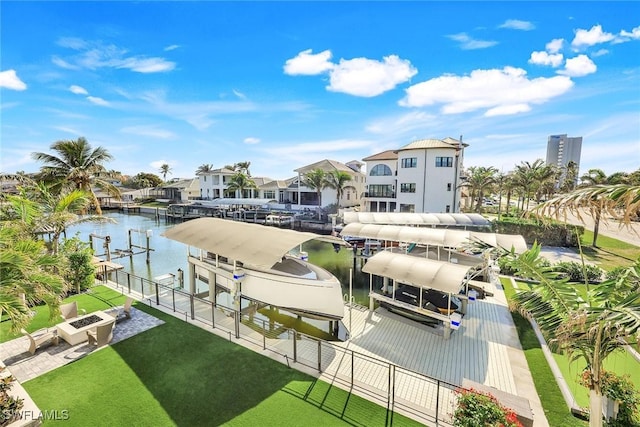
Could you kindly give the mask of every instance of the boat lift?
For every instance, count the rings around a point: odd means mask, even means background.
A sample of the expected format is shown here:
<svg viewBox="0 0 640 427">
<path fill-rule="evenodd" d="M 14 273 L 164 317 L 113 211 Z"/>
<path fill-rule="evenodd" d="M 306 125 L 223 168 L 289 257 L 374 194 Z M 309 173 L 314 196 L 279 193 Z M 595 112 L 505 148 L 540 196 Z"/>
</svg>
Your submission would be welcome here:
<svg viewBox="0 0 640 427">
<path fill-rule="evenodd" d="M 94 239 L 100 239 L 104 240 L 103 247 L 105 252 L 101 254 L 96 254 L 96 256 L 106 256 L 106 261 L 110 261 L 113 259 L 117 259 L 125 257 L 130 257 L 142 253 L 146 253 L 146 262 L 150 264 L 150 252 L 155 249 L 150 248 L 150 239 L 153 233 L 152 230 L 146 230 L 128 229 L 128 249 L 116 249 L 112 252 L 110 249 L 111 239 L 110 235 L 102 236 L 92 233 L 89 235 L 90 245 L 92 249 L 95 253 L 94 244 Z M 146 238 L 146 245 L 144 246 L 133 244 L 132 233 L 137 233 L 144 234 Z M 142 250 L 136 252 L 133 248 Z M 112 254 L 118 255 L 112 258 Z"/>
</svg>

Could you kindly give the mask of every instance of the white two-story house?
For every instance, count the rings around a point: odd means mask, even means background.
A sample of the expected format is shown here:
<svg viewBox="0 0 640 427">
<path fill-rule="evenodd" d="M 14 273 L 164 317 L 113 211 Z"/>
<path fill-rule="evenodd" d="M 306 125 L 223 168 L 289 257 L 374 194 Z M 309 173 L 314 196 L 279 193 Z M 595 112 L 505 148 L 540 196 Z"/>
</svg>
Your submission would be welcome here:
<svg viewBox="0 0 640 427">
<path fill-rule="evenodd" d="M 367 165 L 367 188 L 363 205 L 366 211 L 375 212 L 410 212 L 457 213 L 460 208 L 460 174 L 462 169 L 464 148 L 468 145 L 452 138 L 445 138 L 444 140 L 434 139 L 417 140 L 397 150 L 391 150 L 376 154 L 363 159 Z"/>
</svg>

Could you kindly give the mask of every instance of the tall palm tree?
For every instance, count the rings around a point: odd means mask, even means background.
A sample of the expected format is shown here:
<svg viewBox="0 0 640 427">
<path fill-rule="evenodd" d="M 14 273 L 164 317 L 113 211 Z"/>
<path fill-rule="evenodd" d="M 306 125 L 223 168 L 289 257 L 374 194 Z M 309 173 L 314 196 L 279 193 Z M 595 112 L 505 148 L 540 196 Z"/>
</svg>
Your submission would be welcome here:
<svg viewBox="0 0 640 427">
<path fill-rule="evenodd" d="M 514 173 L 514 183 L 523 190 L 522 210 L 525 211 L 528 209 L 530 199 L 532 195 L 539 195 L 540 188 L 543 188 L 545 183 L 555 178 L 555 170 L 551 165 L 547 165 L 542 159 L 538 159 L 531 163 L 526 161 L 516 166 Z"/>
<path fill-rule="evenodd" d="M 565 169 L 563 178 L 562 183 L 560 186 L 560 190 L 564 192 L 568 192 L 572 191 L 576 188 L 578 177 L 578 164 L 572 161 L 569 161 Z"/>
<path fill-rule="evenodd" d="M 92 203 L 98 215 L 102 213 L 100 204 L 93 190 L 94 185 L 116 198 L 121 198 L 120 190 L 109 182 L 99 177 L 99 173 L 105 170 L 104 163 L 114 158 L 103 147 L 92 148 L 85 138 L 81 137 L 76 140 L 67 140 L 54 142 L 50 148 L 59 155 L 35 152 L 31 154 L 35 160 L 45 162 L 40 172 L 40 178 L 44 181 L 53 185 L 52 190 L 57 191 L 64 188 L 81 190 L 89 194 Z"/>
<path fill-rule="evenodd" d="M 226 191 L 233 192 L 237 195 L 239 193 L 240 198 L 244 198 L 245 190 L 258 188 L 255 182 L 243 172 L 237 172 L 232 176 L 230 177 Z"/>
<path fill-rule="evenodd" d="M 196 170 L 196 175 L 209 173 L 214 170 L 214 166 L 211 164 L 201 164 Z"/>
<path fill-rule="evenodd" d="M 163 177 L 163 179 L 166 183 L 166 178 L 167 174 L 171 174 L 172 169 L 169 164 L 165 163 L 160 166 L 159 173 L 161 173 Z"/>
<path fill-rule="evenodd" d="M 340 208 L 340 201 L 342 197 L 344 189 L 347 183 L 352 180 L 352 176 L 348 172 L 335 170 L 325 174 L 325 183 L 327 187 L 331 188 L 336 190 L 337 198 L 337 207 Z"/>
<path fill-rule="evenodd" d="M 587 365 L 586 370 L 590 395 L 590 426 L 597 427 L 602 426 L 602 396 L 603 364 L 605 359 L 614 352 L 623 348 L 628 340 L 640 340 L 640 258 L 618 278 L 603 282 L 589 293 L 586 304 L 573 286 L 539 258 L 541 246 L 535 244 L 531 249 L 512 260 L 511 265 L 525 277 L 533 278 L 535 283 L 530 290 L 519 291 L 514 297 L 515 305 L 523 312 L 532 316 L 549 342 L 573 360 L 583 358 Z"/>
<path fill-rule="evenodd" d="M 472 201 L 476 197 L 476 212 L 480 212 L 485 191 L 496 182 L 496 175 L 498 171 L 495 167 L 488 167 L 479 166 L 481 167 L 472 166 L 468 168 L 469 175 L 468 173 L 467 179 L 463 185 L 469 187 L 472 197 Z"/>
<path fill-rule="evenodd" d="M 317 190 L 316 191 L 318 202 L 318 215 L 320 220 L 321 213 L 320 210 L 322 206 L 321 198 L 322 194 L 322 190 L 327 187 L 326 172 L 320 168 L 316 168 L 304 174 L 302 178 L 302 185 L 303 185 L 311 189 Z"/>
<path fill-rule="evenodd" d="M 244 173 L 249 177 L 251 176 L 250 170 L 249 170 L 251 163 L 250 161 L 242 161 L 244 162 L 239 162 L 234 165 L 235 170 L 239 172 L 243 172 Z"/>
</svg>

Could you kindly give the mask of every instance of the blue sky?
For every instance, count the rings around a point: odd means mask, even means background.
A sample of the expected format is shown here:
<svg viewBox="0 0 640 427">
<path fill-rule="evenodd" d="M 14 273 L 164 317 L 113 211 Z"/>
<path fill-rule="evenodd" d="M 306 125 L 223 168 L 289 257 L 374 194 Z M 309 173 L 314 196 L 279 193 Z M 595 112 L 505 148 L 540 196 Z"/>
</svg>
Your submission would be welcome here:
<svg viewBox="0 0 640 427">
<path fill-rule="evenodd" d="M 581 171 L 597 167 L 608 173 L 636 170 L 640 165 L 640 2 L 86 2 L 0 2 L 1 172 L 36 172 L 41 165 L 31 159 L 31 152 L 49 152 L 52 142 L 84 136 L 94 146 L 103 146 L 116 158 L 106 168 L 132 175 L 141 172 L 156 173 L 163 162 L 172 166 L 172 177 L 191 177 L 202 163 L 220 167 L 240 161 L 251 161 L 251 174 L 279 179 L 292 177 L 296 168 L 326 158 L 344 162 L 408 144 L 415 139 L 464 136 L 466 166 L 493 166 L 506 172 L 521 162 L 545 158 L 548 135 L 583 136 Z"/>
</svg>

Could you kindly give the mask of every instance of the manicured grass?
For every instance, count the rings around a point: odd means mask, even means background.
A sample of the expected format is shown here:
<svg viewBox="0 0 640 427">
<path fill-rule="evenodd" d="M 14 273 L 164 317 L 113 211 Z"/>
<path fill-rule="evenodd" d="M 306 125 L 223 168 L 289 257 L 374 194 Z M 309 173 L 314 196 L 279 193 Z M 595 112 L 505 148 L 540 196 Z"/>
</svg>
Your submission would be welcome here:
<svg viewBox="0 0 640 427">
<path fill-rule="evenodd" d="M 386 409 L 259 354 L 152 308 L 139 304 L 135 307 L 164 320 L 164 324 L 95 352 L 81 359 L 23 384 L 41 410 L 68 410 L 69 420 L 61 421 L 70 426 L 152 425 L 157 426 L 174 425 L 189 426 L 214 425 L 254 426 L 316 425 L 329 426 L 350 425 L 385 426 L 393 418 L 393 426 L 417 426 L 421 424 L 400 415 L 389 413 Z M 44 424 L 60 422 L 49 421 Z"/>
<path fill-rule="evenodd" d="M 602 269 L 609 270 L 621 266 L 630 266 L 640 255 L 640 247 L 606 236 L 599 234 L 597 242 L 598 248 L 592 247 L 593 237 L 593 232 L 589 230 L 585 230 L 581 240 L 583 247 L 583 252 L 588 260 L 599 265 Z"/>
<path fill-rule="evenodd" d="M 95 286 L 88 292 L 77 295 L 73 295 L 65 299 L 63 303 L 77 301 L 79 310 L 84 309 L 87 313 L 108 308 L 114 306 L 123 305 L 126 298 L 123 295 L 119 294 L 104 286 Z M 30 324 L 25 329 L 30 332 L 43 328 L 54 326 L 62 321 L 58 318 L 50 319 L 50 309 L 45 305 L 33 307 L 34 315 Z M 0 342 L 5 342 L 21 336 L 20 332 L 14 333 L 10 331 L 11 323 L 5 315 L 0 323 Z"/>
<path fill-rule="evenodd" d="M 588 425 L 586 422 L 574 417 L 569 410 L 558 387 L 552 372 L 543 353 L 534 331 L 527 319 L 523 318 L 518 312 L 511 312 L 512 316 L 517 329 L 520 341 L 539 396 L 548 421 L 550 426 L 567 427 L 580 427 Z M 515 292 L 508 278 L 501 278 L 501 282 L 504 288 L 506 297 L 510 299 Z"/>
</svg>

